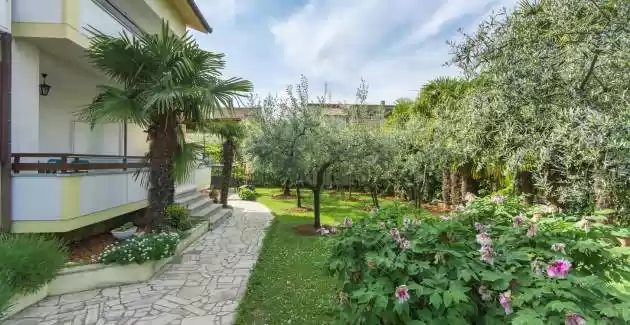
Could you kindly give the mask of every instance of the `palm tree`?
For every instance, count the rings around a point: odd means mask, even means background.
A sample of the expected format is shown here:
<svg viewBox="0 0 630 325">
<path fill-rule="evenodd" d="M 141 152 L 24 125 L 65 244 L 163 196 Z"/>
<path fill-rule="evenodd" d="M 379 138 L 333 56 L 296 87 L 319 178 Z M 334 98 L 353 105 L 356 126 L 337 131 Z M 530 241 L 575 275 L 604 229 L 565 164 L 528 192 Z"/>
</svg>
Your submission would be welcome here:
<svg viewBox="0 0 630 325">
<path fill-rule="evenodd" d="M 239 100 L 253 89 L 249 81 L 238 78 L 222 79 L 221 70 L 225 67 L 224 55 L 202 50 L 189 33 L 179 36 L 172 33 L 167 23 L 163 22 L 161 34 L 142 33 L 135 37 L 124 33 L 118 37 L 112 37 L 94 30 L 87 56 L 94 66 L 110 77 L 116 85 L 99 85 L 100 92 L 89 105 L 79 112 L 79 117 L 92 123 L 133 123 L 142 127 L 148 135 L 149 151 L 147 155 L 149 162 L 148 183 L 148 207 L 143 221 L 150 229 L 163 223 L 165 208 L 174 201 L 175 181 L 186 177 L 196 159 L 192 153 L 197 147 L 186 143 L 180 127 L 183 123 L 202 123 L 214 114 L 231 109 L 235 100 Z"/>
<path fill-rule="evenodd" d="M 228 207 L 227 202 L 229 187 L 231 180 L 234 158 L 238 141 L 242 139 L 245 135 L 245 128 L 241 122 L 234 120 L 214 120 L 207 127 L 207 131 L 220 137 L 224 141 L 222 147 L 222 173 L 220 191 L 220 202 L 224 208 Z"/>
</svg>

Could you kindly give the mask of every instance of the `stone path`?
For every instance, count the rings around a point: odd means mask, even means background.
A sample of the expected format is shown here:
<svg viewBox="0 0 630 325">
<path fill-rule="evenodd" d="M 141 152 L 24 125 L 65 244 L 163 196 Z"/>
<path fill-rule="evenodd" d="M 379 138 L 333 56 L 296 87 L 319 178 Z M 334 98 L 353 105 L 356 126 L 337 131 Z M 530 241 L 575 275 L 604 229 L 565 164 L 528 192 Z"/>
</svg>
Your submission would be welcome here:
<svg viewBox="0 0 630 325">
<path fill-rule="evenodd" d="M 245 292 L 249 276 L 256 261 L 261 247 L 265 229 L 270 223 L 272 216 L 267 208 L 257 202 L 237 201 L 230 202 L 234 208 L 234 216 L 226 223 L 203 237 L 187 249 L 182 256 L 177 258 L 152 280 L 146 283 L 101 289 L 50 297 L 16 315 L 4 324 L 8 325 L 171 325 L 230 325 L 234 323 L 237 306 Z"/>
</svg>

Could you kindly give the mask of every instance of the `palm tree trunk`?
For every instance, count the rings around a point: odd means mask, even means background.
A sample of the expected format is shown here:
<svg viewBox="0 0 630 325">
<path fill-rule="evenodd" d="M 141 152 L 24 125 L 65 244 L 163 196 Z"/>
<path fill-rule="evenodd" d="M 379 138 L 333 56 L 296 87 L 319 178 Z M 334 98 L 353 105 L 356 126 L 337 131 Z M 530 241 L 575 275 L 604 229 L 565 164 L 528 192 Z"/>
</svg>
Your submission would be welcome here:
<svg viewBox="0 0 630 325">
<path fill-rule="evenodd" d="M 177 121 L 175 116 L 163 116 L 148 129 L 150 143 L 149 154 L 150 161 L 148 203 L 144 219 L 140 221 L 140 226 L 146 226 L 149 231 L 158 230 L 163 223 L 166 209 L 169 205 L 174 203 L 175 181 L 173 171 L 174 156 L 177 148 Z"/>
<path fill-rule="evenodd" d="M 227 209 L 228 205 L 227 202 L 233 164 L 234 158 L 234 144 L 232 139 L 228 139 L 223 142 L 222 159 L 223 166 L 222 171 L 221 186 L 220 201 L 223 207 Z"/>
<path fill-rule="evenodd" d="M 442 186 L 442 200 L 445 205 L 451 205 L 451 174 L 449 169 L 444 169 L 443 171 Z"/>
</svg>

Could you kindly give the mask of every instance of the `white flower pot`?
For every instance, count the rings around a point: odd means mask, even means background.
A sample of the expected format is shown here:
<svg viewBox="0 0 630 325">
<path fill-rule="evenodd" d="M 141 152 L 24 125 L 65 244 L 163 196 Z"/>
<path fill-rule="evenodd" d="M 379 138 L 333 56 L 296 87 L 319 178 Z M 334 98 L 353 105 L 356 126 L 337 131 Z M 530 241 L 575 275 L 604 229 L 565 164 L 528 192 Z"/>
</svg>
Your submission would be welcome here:
<svg viewBox="0 0 630 325">
<path fill-rule="evenodd" d="M 111 233 L 116 239 L 121 240 L 128 239 L 132 237 L 136 232 L 137 231 L 137 227 L 133 227 L 127 230 L 123 231 L 112 230 Z"/>
</svg>

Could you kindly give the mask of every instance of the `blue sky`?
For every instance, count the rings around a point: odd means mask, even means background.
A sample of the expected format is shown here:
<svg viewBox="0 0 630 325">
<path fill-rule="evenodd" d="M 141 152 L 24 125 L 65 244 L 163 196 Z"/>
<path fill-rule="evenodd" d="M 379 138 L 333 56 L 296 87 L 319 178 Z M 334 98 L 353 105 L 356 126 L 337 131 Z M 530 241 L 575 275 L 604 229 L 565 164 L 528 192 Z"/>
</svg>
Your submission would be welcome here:
<svg viewBox="0 0 630 325">
<path fill-rule="evenodd" d="M 458 74 L 455 68 L 442 66 L 449 58 L 449 47 L 444 42 L 460 38 L 456 30 L 460 27 L 467 31 L 473 31 L 480 20 L 501 7 L 512 8 L 518 0 L 196 0 L 198 5 L 214 30 L 210 35 L 195 33 L 195 37 L 202 47 L 208 50 L 225 53 L 227 62 L 226 76 L 236 76 L 251 80 L 260 96 L 284 92 L 286 85 L 298 82 L 301 73 L 308 76 L 312 98 L 321 95 L 326 81 L 334 102 L 354 102 L 356 89 L 362 76 L 369 84 L 368 102 L 376 103 L 384 99 L 388 104 L 401 97 L 414 97 L 418 89 L 427 81 L 439 76 Z"/>
</svg>

